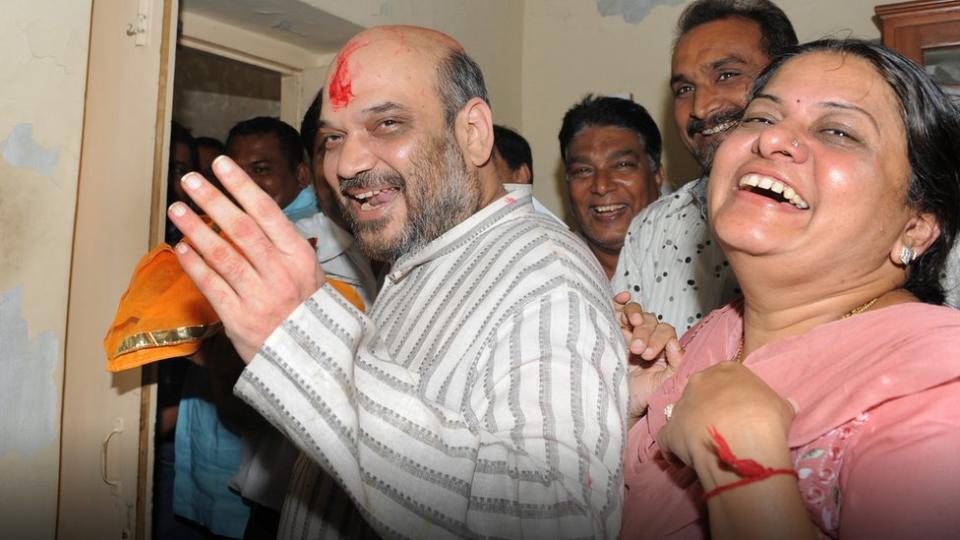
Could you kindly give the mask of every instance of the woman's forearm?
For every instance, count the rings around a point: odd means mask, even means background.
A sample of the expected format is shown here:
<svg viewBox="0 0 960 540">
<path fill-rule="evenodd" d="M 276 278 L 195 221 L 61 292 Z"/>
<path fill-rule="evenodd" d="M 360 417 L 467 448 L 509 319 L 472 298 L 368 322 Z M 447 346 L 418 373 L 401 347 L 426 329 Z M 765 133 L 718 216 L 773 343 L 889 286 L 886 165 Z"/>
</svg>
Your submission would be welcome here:
<svg viewBox="0 0 960 540">
<path fill-rule="evenodd" d="M 719 491 L 707 500 L 711 537 L 717 539 L 805 539 L 816 538 L 816 532 L 807 512 L 795 476 L 780 472 L 770 476 L 762 477 L 731 489 Z M 774 436 L 751 436 L 742 432 L 741 436 L 730 442 L 730 447 L 738 459 L 750 459 L 768 468 L 779 471 L 790 471 L 793 466 L 785 439 Z M 715 448 L 707 446 L 702 450 L 695 452 L 693 464 L 706 494 L 716 489 L 749 478 L 736 473 L 719 458 Z"/>
</svg>

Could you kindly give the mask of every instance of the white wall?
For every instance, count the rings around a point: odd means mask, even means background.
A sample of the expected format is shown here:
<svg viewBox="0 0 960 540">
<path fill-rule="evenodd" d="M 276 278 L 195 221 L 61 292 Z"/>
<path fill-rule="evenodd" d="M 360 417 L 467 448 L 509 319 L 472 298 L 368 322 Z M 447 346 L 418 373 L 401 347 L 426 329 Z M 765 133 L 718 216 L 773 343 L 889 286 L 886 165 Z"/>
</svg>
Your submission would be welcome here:
<svg viewBox="0 0 960 540">
<path fill-rule="evenodd" d="M 524 0 L 522 83 L 522 131 L 532 145 L 536 173 L 535 194 L 546 205 L 559 212 L 564 207 L 557 136 L 564 112 L 586 93 L 632 93 L 635 100 L 649 109 L 664 135 L 666 169 L 672 184 L 681 184 L 697 175 L 697 168 L 681 143 L 673 124 L 668 82 L 670 57 L 676 21 L 687 0 L 597 0 Z M 779 0 L 778 4 L 791 19 L 801 41 L 831 35 L 879 38 L 879 31 L 872 21 L 874 0 Z M 628 8 L 658 2 L 640 21 L 626 22 L 631 14 Z M 617 15 L 628 10 L 628 17 Z"/>
</svg>

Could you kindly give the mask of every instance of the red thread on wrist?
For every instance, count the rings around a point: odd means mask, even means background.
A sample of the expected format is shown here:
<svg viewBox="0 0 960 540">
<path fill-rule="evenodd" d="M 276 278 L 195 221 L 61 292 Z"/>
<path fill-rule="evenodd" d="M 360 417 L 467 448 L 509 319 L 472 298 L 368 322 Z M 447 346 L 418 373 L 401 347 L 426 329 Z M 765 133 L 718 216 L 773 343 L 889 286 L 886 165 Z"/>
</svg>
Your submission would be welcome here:
<svg viewBox="0 0 960 540">
<path fill-rule="evenodd" d="M 799 478 L 797 472 L 791 468 L 774 469 L 766 467 L 751 459 L 739 459 L 734 455 L 727 442 L 712 425 L 709 429 L 709 433 L 716 447 L 719 459 L 736 473 L 744 478 L 732 483 L 717 487 L 703 494 L 702 499 L 705 501 L 721 493 L 752 483 L 761 481 L 775 475 L 789 475 Z"/>
</svg>

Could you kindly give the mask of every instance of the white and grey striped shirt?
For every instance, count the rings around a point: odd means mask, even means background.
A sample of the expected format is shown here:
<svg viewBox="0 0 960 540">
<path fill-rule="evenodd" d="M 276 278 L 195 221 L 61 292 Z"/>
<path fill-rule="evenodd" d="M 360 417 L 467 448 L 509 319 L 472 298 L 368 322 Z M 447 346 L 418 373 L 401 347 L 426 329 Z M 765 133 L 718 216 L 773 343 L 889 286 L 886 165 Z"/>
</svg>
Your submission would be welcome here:
<svg viewBox="0 0 960 540">
<path fill-rule="evenodd" d="M 585 245 L 557 222 L 532 210 L 529 196 L 505 195 L 418 251 L 396 262 L 368 316 L 359 313 L 325 286 L 302 305 L 269 338 L 239 379 L 235 391 L 275 424 L 305 453 L 295 468 L 282 516 L 281 538 L 402 537 L 615 538 L 621 521 L 623 437 L 627 394 L 624 344 L 614 317 L 607 280 Z"/>
</svg>

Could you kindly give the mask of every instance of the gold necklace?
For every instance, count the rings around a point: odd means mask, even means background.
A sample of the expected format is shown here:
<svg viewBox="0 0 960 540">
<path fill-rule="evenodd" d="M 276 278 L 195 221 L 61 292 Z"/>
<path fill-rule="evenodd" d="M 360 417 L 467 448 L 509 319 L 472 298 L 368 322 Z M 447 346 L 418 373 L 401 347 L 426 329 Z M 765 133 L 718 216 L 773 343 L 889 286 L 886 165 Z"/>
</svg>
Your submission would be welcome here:
<svg viewBox="0 0 960 540">
<path fill-rule="evenodd" d="M 867 310 L 871 307 L 878 301 L 879 297 L 875 297 L 867 302 L 852 309 L 845 314 L 840 319 L 842 320 L 861 313 Z M 742 364 L 744 360 L 744 336 L 742 335 L 737 353 L 733 360 L 736 363 Z"/>
</svg>

